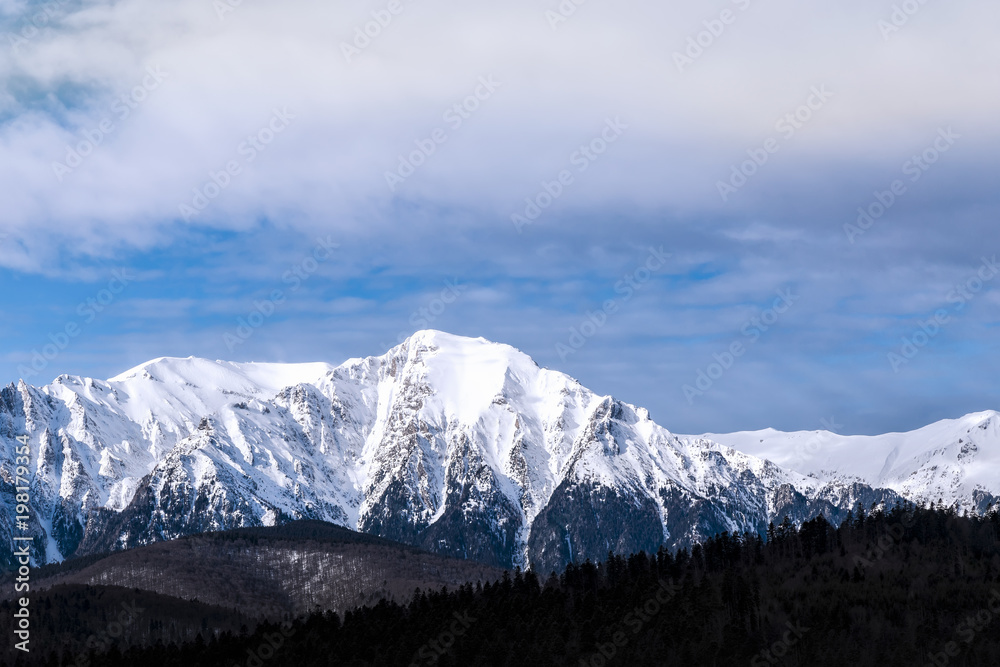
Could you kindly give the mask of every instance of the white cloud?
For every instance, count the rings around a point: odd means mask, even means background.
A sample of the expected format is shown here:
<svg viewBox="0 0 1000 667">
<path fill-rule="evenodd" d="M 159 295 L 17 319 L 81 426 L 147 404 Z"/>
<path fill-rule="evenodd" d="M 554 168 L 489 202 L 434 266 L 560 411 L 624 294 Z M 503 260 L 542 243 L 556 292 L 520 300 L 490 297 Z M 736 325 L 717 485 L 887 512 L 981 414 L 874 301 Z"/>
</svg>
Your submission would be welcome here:
<svg viewBox="0 0 1000 667">
<path fill-rule="evenodd" d="M 195 221 L 220 228 L 247 229 L 266 216 L 305 228 L 389 225 L 395 210 L 383 173 L 436 127 L 448 128 L 441 114 L 473 91 L 480 76 L 492 75 L 504 85 L 398 190 L 398 197 L 444 207 L 472 207 L 501 227 L 521 200 L 565 166 L 573 149 L 597 134 L 606 117 L 621 116 L 631 129 L 557 206 L 585 208 L 623 199 L 639 205 L 695 211 L 718 208 L 713 186 L 734 160 L 773 131 L 774 120 L 801 103 L 811 85 L 828 84 L 838 98 L 789 148 L 774 171 L 793 170 L 807 155 L 814 163 L 894 160 L 935 126 L 953 122 L 983 146 L 995 142 L 1000 95 L 989 85 L 1000 48 L 985 32 L 1000 14 L 997 5 L 980 0 L 958 7 L 928 6 L 887 43 L 875 25 L 891 4 L 784 5 L 753 3 L 686 73 L 678 74 L 672 56 L 718 10 L 679 2 L 590 2 L 553 32 L 544 18 L 545 3 L 411 4 L 349 65 L 340 49 L 382 4 L 349 5 L 296 1 L 273 5 L 243 3 L 220 21 L 211 2 L 129 0 L 91 3 L 53 23 L 0 66 L 7 89 L 0 106 L 10 118 L 0 126 L 0 194 L 5 202 L 4 225 L 22 244 L 0 251 L 0 262 L 23 269 L 52 262 L 58 244 L 70 244 L 74 252 L 101 255 L 124 243 L 145 248 L 179 232 L 179 206 L 230 160 L 241 160 L 239 145 L 267 124 L 274 108 L 288 108 L 296 119 Z M 82 165 L 58 182 L 51 165 L 108 117 L 114 128 Z M 141 84 L 149 66 L 159 66 L 169 77 L 123 120 L 112 112 L 113 100 Z M 8 15 L 5 28 L 16 32 L 24 22 Z"/>
</svg>

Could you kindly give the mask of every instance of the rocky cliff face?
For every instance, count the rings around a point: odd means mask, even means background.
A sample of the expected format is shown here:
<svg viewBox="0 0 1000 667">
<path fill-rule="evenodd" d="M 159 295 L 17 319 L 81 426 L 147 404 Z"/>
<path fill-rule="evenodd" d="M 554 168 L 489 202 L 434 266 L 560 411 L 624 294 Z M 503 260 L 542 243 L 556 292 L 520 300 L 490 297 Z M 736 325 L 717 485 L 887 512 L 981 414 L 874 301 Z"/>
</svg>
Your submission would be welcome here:
<svg viewBox="0 0 1000 667">
<path fill-rule="evenodd" d="M 786 515 L 800 521 L 822 511 L 835 521 L 857 503 L 893 504 L 898 492 L 856 480 L 810 477 L 703 438 L 679 438 L 649 419 L 647 411 L 591 392 L 566 375 L 538 367 L 528 356 L 508 346 L 425 330 L 380 357 L 350 360 L 337 367 L 321 364 L 239 364 L 198 359 L 157 359 L 107 381 L 61 376 L 48 386 L 10 385 L 0 393 L 0 547 L 12 544 L 14 436 L 29 435 L 35 561 L 44 562 L 79 554 L 124 548 L 206 531 L 280 523 L 288 518 L 317 518 L 436 551 L 505 567 L 531 565 L 546 572 L 572 561 L 603 558 L 608 553 L 685 546 L 724 530 L 762 532 Z"/>
</svg>

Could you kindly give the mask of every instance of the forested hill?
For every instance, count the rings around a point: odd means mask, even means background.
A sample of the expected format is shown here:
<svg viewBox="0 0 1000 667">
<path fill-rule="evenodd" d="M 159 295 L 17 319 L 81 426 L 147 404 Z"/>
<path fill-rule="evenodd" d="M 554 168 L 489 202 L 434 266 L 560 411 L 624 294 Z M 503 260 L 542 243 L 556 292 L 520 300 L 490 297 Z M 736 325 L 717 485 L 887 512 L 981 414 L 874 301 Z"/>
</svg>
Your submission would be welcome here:
<svg viewBox="0 0 1000 667">
<path fill-rule="evenodd" d="M 304 520 L 273 527 L 256 527 L 196 535 L 100 556 L 90 556 L 40 568 L 32 574 L 32 592 L 52 591 L 57 594 L 62 586 L 114 586 L 141 590 L 230 609 L 259 620 L 296 616 L 318 608 L 342 611 L 384 599 L 407 603 L 417 587 L 432 588 L 499 579 L 503 571 L 472 561 L 450 558 L 320 521 Z M 12 573 L 0 577 L 3 593 L 0 599 L 13 595 Z"/>
<path fill-rule="evenodd" d="M 845 665 L 889 667 L 933 664 L 980 667 L 1000 664 L 1000 518 L 995 512 L 984 518 L 961 517 L 948 510 L 897 508 L 888 513 L 852 516 L 837 529 L 820 517 L 797 528 L 788 523 L 772 528 L 767 543 L 756 536 L 721 535 L 690 551 L 614 556 L 599 564 L 570 565 L 561 575 L 545 577 L 517 572 L 496 583 L 421 593 L 408 604 L 384 602 L 345 613 L 315 613 L 285 625 L 262 625 L 247 637 L 227 632 L 185 644 L 120 650 L 93 657 L 93 666 L 205 666 L 263 664 L 278 666 L 350 665 L 533 666 L 625 665 L 840 667 Z"/>
</svg>

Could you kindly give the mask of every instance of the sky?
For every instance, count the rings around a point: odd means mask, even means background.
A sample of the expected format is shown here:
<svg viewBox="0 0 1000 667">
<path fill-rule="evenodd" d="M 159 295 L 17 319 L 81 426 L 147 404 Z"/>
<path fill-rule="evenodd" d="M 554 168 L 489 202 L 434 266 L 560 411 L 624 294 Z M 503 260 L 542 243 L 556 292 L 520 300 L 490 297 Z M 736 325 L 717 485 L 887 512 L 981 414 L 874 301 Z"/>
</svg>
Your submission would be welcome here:
<svg viewBox="0 0 1000 667">
<path fill-rule="evenodd" d="M 507 343 L 599 392 L 648 408 L 653 419 L 676 433 L 702 433 L 766 428 L 875 434 L 1000 407 L 998 346 L 1000 91 L 999 5 L 994 2 L 719 0 L 710 2 L 571 0 L 448 3 L 431 0 L 265 3 L 234 0 L 53 0 L 30 3 L 0 0 L 0 381 L 45 384 L 63 373 L 104 378 L 161 355 L 272 362 L 328 361 L 380 354 L 418 329 L 430 328 Z"/>
</svg>

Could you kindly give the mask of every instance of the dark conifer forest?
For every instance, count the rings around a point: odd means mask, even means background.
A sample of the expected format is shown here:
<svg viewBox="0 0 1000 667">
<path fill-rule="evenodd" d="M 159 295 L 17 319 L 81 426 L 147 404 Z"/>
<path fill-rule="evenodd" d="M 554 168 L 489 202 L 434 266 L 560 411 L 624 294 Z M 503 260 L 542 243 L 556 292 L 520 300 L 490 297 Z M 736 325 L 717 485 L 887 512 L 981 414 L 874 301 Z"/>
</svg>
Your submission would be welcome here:
<svg viewBox="0 0 1000 667">
<path fill-rule="evenodd" d="M 838 528 L 820 516 L 796 528 L 789 520 L 769 528 L 767 536 L 722 534 L 690 551 L 609 555 L 604 562 L 571 564 L 562 573 L 511 572 L 494 582 L 417 592 L 407 604 L 385 601 L 340 613 L 328 611 L 235 627 L 235 620 L 193 615 L 189 620 L 190 642 L 156 637 L 155 628 L 134 645 L 111 644 L 109 650 L 74 652 L 54 646 L 31 662 L 7 657 L 0 666 L 21 664 L 166 667 L 435 665 L 442 666 L 725 666 L 734 665 L 799 667 L 1000 666 L 1000 517 L 995 511 L 984 517 L 959 516 L 952 510 L 899 507 L 887 512 L 855 512 Z M 158 622 L 152 617 L 138 620 L 144 626 Z M 58 608 L 44 613 L 58 619 Z"/>
</svg>

